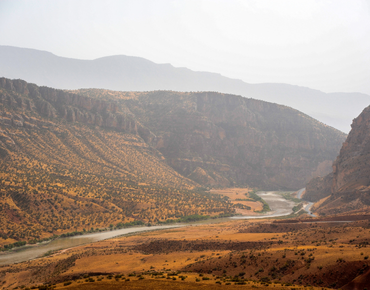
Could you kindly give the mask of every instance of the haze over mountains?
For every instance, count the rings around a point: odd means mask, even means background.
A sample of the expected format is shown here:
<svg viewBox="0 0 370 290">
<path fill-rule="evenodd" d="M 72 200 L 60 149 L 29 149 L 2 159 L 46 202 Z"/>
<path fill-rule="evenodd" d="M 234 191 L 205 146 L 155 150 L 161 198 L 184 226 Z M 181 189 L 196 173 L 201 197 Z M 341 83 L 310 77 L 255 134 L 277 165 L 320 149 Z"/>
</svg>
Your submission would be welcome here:
<svg viewBox="0 0 370 290">
<path fill-rule="evenodd" d="M 204 72 L 197 72 L 184 68 L 176 68 L 169 64 L 156 64 L 143 58 L 126 56 L 112 56 L 91 60 L 82 60 L 59 57 L 49 52 L 8 46 L 0 46 L 0 76 L 16 79 L 20 78 L 29 82 L 61 89 L 100 88 L 123 91 L 142 91 L 163 90 L 186 91 L 214 91 L 241 95 L 245 97 L 258 99 L 286 105 L 301 111 L 328 125 L 347 133 L 353 118 L 357 116 L 370 102 L 370 96 L 359 93 L 326 93 L 308 88 L 283 84 L 249 84 L 242 81 L 225 77 L 219 74 Z"/>
</svg>

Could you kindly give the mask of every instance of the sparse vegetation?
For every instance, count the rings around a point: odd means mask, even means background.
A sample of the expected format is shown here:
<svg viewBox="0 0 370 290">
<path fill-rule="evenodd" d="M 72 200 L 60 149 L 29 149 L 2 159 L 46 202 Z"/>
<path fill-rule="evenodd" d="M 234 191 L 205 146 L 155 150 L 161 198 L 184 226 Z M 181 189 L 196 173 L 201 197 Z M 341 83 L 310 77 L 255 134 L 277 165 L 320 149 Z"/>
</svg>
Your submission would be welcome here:
<svg viewBox="0 0 370 290">
<path fill-rule="evenodd" d="M 259 196 L 254 192 L 250 192 L 249 195 L 250 198 L 255 201 L 261 202 L 263 205 L 263 209 L 259 211 L 255 211 L 261 213 L 267 212 L 271 210 L 268 204 Z"/>
<path fill-rule="evenodd" d="M 324 288 L 331 287 L 340 287 L 367 271 L 368 263 L 364 258 L 370 255 L 362 241 L 356 242 L 362 236 L 364 240 L 369 238 L 368 223 L 361 221 L 347 224 L 333 223 L 295 223 L 290 220 L 273 222 L 255 221 L 241 221 L 192 227 L 180 228 L 158 232 L 151 232 L 95 243 L 93 247 L 88 246 L 71 249 L 62 255 L 55 251 L 52 259 L 41 259 L 14 265 L 11 275 L 6 280 L 11 280 L 28 271 L 39 274 L 33 279 L 43 281 L 49 276 L 57 278 L 72 274 L 79 278 L 69 281 L 69 289 L 78 289 L 76 285 L 107 283 L 123 283 L 132 282 L 134 286 L 139 281 L 150 283 L 154 281 L 163 287 L 162 282 L 171 283 L 192 283 L 230 287 L 234 285 L 246 285 L 258 287 L 301 288 L 305 286 Z M 19 283 L 30 286 L 39 284 L 20 279 Z M 107 271 L 115 274 L 95 274 Z M 348 252 L 341 252 L 345 248 L 350 248 Z M 283 283 L 275 284 L 283 279 Z"/>
<path fill-rule="evenodd" d="M 187 219 L 186 216 L 216 216 L 220 214 L 229 214 L 233 212 L 231 205 L 225 200 L 206 192 L 194 189 L 194 185 L 165 164 L 158 161 L 150 151 L 148 146 L 136 136 L 111 130 L 99 130 L 80 124 L 65 124 L 61 122 L 43 129 L 37 128 L 0 127 L 4 136 L 11 136 L 18 149 L 9 145 L 4 148 L 8 156 L 0 161 L 1 188 L 0 193 L 0 245 L 7 245 L 7 249 L 17 242 L 37 243 L 53 236 L 69 236 L 104 228 L 110 225 L 128 226 L 146 223 L 156 224 L 168 220 Z M 48 124 L 44 119 L 37 119 L 41 122 Z M 10 109 L 11 114 L 18 114 Z"/>
</svg>

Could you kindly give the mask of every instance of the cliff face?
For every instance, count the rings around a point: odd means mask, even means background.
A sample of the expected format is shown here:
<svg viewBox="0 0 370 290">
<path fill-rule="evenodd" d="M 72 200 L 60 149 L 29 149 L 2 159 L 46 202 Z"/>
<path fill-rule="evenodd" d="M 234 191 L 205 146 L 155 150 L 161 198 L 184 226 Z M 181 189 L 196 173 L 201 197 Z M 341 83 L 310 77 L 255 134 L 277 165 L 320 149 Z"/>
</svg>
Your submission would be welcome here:
<svg viewBox="0 0 370 290">
<path fill-rule="evenodd" d="M 327 195 L 332 194 L 320 207 L 318 211 L 324 213 L 336 213 L 348 211 L 365 210 L 370 206 L 370 124 L 370 107 L 366 107 L 363 111 L 357 118 L 353 120 L 352 129 L 342 147 L 339 155 L 333 164 L 333 173 L 325 178 L 317 186 L 317 190 L 307 191 L 305 197 L 312 197 L 316 194 L 320 194 L 320 189 L 327 188 L 330 183 L 330 191 Z M 326 194 L 321 194 L 322 198 Z M 309 184 L 314 183 L 312 180 Z"/>
<path fill-rule="evenodd" d="M 118 106 L 116 102 L 95 99 L 67 92 L 46 87 L 39 87 L 33 84 L 29 84 L 21 80 L 11 80 L 0 77 L 0 87 L 17 93 L 20 95 L 11 95 L 4 92 L 0 95 L 1 102 L 12 108 L 21 108 L 35 111 L 44 117 L 51 118 L 60 118 L 70 122 L 76 122 L 116 129 L 127 132 L 136 134 L 139 126 L 128 110 L 123 106 Z"/>
<path fill-rule="evenodd" d="M 330 172 L 327 165 L 332 163 L 345 137 L 344 134 L 315 120 L 300 112 L 285 106 L 236 96 L 210 92 L 194 93 L 180 93 L 168 91 L 160 91 L 141 93 L 127 93 L 98 90 L 85 90 L 70 92 L 41 87 L 18 80 L 10 80 L 1 78 L 0 85 L 4 90 L 0 96 L 2 103 L 6 106 L 35 112 L 50 122 L 59 121 L 75 124 L 83 124 L 135 135 L 142 138 L 151 149 L 153 153 L 162 158 L 180 174 L 191 179 L 204 186 L 240 186 L 245 185 L 267 189 L 296 189 L 302 187 L 310 178 Z M 25 114 L 20 114 L 10 119 L 3 115 L 1 123 L 9 122 L 18 126 L 44 126 Z M 18 94 L 7 94 L 6 90 L 14 91 Z"/>
<path fill-rule="evenodd" d="M 141 123 L 156 135 L 154 146 L 161 152 L 171 166 L 181 174 L 205 185 L 222 186 L 245 185 L 254 186 L 267 189 L 296 189 L 304 186 L 307 181 L 318 174 L 327 174 L 332 169 L 327 165 L 332 163 L 345 137 L 343 133 L 322 124 L 300 112 L 284 106 L 236 96 L 210 92 L 198 93 L 187 93 L 165 92 L 139 93 L 137 98 L 130 99 L 124 103 Z"/>
<path fill-rule="evenodd" d="M 333 165 L 333 180 L 332 191 L 337 193 L 355 190 L 365 191 L 369 191 L 370 181 L 370 168 L 369 164 L 370 158 L 370 107 L 367 107 L 357 118 L 353 120 L 352 129 L 342 147 L 339 155 Z"/>
<path fill-rule="evenodd" d="M 306 192 L 304 196 L 304 199 L 312 202 L 315 202 L 330 195 L 331 194 L 331 190 L 333 178 L 333 173 L 331 173 L 323 177 L 319 176 L 314 178 L 309 181 L 306 186 Z"/>
</svg>

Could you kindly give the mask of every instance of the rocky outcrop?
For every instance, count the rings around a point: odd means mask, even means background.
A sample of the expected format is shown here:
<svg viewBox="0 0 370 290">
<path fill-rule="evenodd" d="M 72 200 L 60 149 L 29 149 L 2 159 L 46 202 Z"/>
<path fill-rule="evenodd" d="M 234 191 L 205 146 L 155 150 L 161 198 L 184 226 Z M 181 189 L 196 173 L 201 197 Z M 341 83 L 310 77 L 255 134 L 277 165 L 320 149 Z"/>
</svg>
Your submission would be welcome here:
<svg viewBox="0 0 370 290">
<path fill-rule="evenodd" d="M 149 130 L 138 123 L 133 115 L 124 105 L 114 101 L 108 100 L 102 100 L 46 87 L 39 87 L 21 80 L 11 80 L 4 78 L 0 78 L 0 102 L 4 104 L 9 108 L 35 111 L 43 117 L 50 118 L 60 118 L 72 123 L 76 122 L 114 129 L 130 133 L 142 135 L 143 139 L 151 143 L 155 136 Z M 13 118 L 10 123 L 18 126 L 24 126 L 32 127 L 32 122 L 23 123 L 22 120 L 18 120 Z M 1 119 L 0 122 L 5 123 L 9 123 L 6 119 Z"/>
<path fill-rule="evenodd" d="M 370 205 L 370 120 L 370 105 L 355 119 L 351 125 L 352 129 L 342 147 L 339 155 L 333 164 L 333 173 L 320 180 L 312 180 L 308 185 L 307 192 L 304 197 L 313 200 L 317 200 L 316 196 L 331 195 L 318 209 L 318 213 L 337 213 L 349 211 L 366 210 Z M 328 190 L 330 184 L 330 192 Z"/>
</svg>

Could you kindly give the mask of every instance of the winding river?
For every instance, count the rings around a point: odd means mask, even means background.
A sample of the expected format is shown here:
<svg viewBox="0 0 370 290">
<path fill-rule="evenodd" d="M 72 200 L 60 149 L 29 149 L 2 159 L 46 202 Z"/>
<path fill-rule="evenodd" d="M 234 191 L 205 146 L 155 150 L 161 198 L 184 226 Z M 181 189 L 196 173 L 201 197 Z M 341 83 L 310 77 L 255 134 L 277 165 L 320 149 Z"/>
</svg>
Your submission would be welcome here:
<svg viewBox="0 0 370 290">
<path fill-rule="evenodd" d="M 274 191 L 270 191 L 268 192 L 257 192 L 256 194 L 266 201 L 269 206 L 271 210 L 271 211 L 268 212 L 264 214 L 249 216 L 238 216 L 232 217 L 229 219 L 252 219 L 265 218 L 285 216 L 292 214 L 292 209 L 295 205 L 294 201 L 290 201 L 285 199 Z"/>
<path fill-rule="evenodd" d="M 124 229 L 89 234 L 78 236 L 63 238 L 59 238 L 50 242 L 31 246 L 27 246 L 13 249 L 13 251 L 0 254 L 0 265 L 4 265 L 22 262 L 40 257 L 44 255 L 50 251 L 54 251 L 74 247 L 99 241 L 115 237 L 139 232 L 150 231 L 193 225 L 211 224 L 238 219 L 251 219 L 272 217 L 285 216 L 292 213 L 292 208 L 295 204 L 291 201 L 286 200 L 280 195 L 275 192 L 272 191 L 268 192 L 258 192 L 257 194 L 267 202 L 271 210 L 271 211 L 265 214 L 246 216 L 238 216 L 229 218 L 211 219 L 189 224 L 181 224 L 162 226 L 153 226 L 149 227 L 145 226 L 128 228 Z"/>
<path fill-rule="evenodd" d="M 152 231 L 162 229 L 166 229 L 178 227 L 183 225 L 170 225 L 168 226 L 153 226 L 135 227 L 103 232 L 89 234 L 71 237 L 61 238 L 56 239 L 50 242 L 42 243 L 37 245 L 29 246 L 22 247 L 13 249 L 11 252 L 1 253 L 0 256 L 0 265 L 4 265 L 22 262 L 40 257 L 44 255 L 50 251 L 54 251 L 74 247 L 99 241 L 127 234 L 148 231 Z"/>
</svg>

